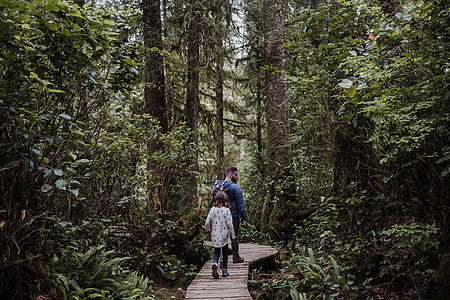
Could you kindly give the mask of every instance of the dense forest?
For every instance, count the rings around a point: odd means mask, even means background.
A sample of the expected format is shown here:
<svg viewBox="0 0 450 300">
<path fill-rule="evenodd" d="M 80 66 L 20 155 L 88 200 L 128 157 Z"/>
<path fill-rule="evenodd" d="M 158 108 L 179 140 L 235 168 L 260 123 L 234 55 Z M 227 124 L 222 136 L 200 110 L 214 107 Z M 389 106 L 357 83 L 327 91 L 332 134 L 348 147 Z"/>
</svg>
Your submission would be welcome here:
<svg viewBox="0 0 450 300">
<path fill-rule="evenodd" d="M 273 270 L 252 269 L 248 286 L 255 299 L 446 299 L 450 293 L 449 215 L 450 175 L 450 110 L 449 3 L 444 0 L 263 0 L 0 0 L 0 299 L 182 299 L 187 286 L 213 252 L 203 244 L 208 238 L 203 225 L 210 206 L 212 180 L 223 179 L 224 166 L 237 166 L 244 196 L 248 225 L 241 229 L 241 241 L 272 245 L 280 251 Z"/>
</svg>

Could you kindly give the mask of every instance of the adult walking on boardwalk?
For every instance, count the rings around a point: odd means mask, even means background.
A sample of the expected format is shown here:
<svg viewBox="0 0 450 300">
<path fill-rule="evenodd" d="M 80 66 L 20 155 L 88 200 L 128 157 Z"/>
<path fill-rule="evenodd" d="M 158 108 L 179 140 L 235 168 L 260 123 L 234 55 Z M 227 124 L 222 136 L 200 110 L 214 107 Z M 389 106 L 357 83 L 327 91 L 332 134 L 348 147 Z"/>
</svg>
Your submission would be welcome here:
<svg viewBox="0 0 450 300">
<path fill-rule="evenodd" d="M 225 170 L 225 180 L 217 180 L 212 183 L 211 187 L 213 191 L 213 196 L 211 202 L 211 208 L 215 201 L 215 197 L 218 191 L 224 191 L 228 197 L 231 209 L 235 238 L 231 240 L 232 248 L 233 263 L 240 263 L 245 260 L 239 256 L 239 235 L 240 225 L 246 226 L 246 218 L 244 204 L 243 194 L 241 188 L 237 183 L 238 172 L 236 167 L 227 167 Z"/>
</svg>

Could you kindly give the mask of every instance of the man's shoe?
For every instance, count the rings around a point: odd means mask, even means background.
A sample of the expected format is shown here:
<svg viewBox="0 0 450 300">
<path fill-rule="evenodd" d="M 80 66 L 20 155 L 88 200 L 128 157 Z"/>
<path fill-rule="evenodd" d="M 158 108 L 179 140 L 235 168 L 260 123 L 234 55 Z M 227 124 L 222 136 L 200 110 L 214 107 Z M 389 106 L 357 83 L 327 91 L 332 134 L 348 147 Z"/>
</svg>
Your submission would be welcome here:
<svg viewBox="0 0 450 300">
<path fill-rule="evenodd" d="M 216 279 L 220 278 L 219 277 L 217 264 L 215 262 L 212 266 L 212 276 Z"/>
<path fill-rule="evenodd" d="M 233 263 L 240 263 L 244 262 L 244 259 L 240 257 L 236 258 L 233 258 Z"/>
<path fill-rule="evenodd" d="M 226 271 L 228 270 L 222 270 L 222 276 L 224 277 L 228 277 L 229 275 L 230 274 Z"/>
</svg>

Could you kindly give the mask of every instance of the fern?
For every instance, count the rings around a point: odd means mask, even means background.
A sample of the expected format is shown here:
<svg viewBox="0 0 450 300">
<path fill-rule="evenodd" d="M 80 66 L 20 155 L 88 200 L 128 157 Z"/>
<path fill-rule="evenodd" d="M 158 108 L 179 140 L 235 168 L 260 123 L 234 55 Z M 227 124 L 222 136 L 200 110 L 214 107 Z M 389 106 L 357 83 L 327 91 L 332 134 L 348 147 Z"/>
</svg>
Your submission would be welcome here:
<svg viewBox="0 0 450 300">
<path fill-rule="evenodd" d="M 91 248 L 84 253 L 78 252 L 63 251 L 62 256 L 55 262 L 56 267 L 59 272 L 56 276 L 61 285 L 62 293 L 68 300 L 85 299 L 133 299 L 150 300 L 154 298 L 150 296 L 151 288 L 149 280 L 137 272 L 132 272 L 126 268 L 120 266 L 132 258 L 128 257 L 114 257 L 114 251 L 103 251 L 106 246 L 103 245 Z"/>
</svg>

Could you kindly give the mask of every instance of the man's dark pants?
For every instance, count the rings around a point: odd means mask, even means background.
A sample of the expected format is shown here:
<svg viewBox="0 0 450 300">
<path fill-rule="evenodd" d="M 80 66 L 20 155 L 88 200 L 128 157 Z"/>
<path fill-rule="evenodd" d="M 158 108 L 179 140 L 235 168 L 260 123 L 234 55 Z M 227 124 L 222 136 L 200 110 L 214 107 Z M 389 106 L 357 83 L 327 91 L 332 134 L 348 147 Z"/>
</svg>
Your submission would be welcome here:
<svg viewBox="0 0 450 300">
<path fill-rule="evenodd" d="M 233 224 L 235 236 L 235 239 L 231 241 L 233 259 L 235 260 L 239 258 L 240 258 L 239 253 L 239 235 L 240 223 L 240 219 L 239 217 L 237 218 L 233 218 Z"/>
</svg>

